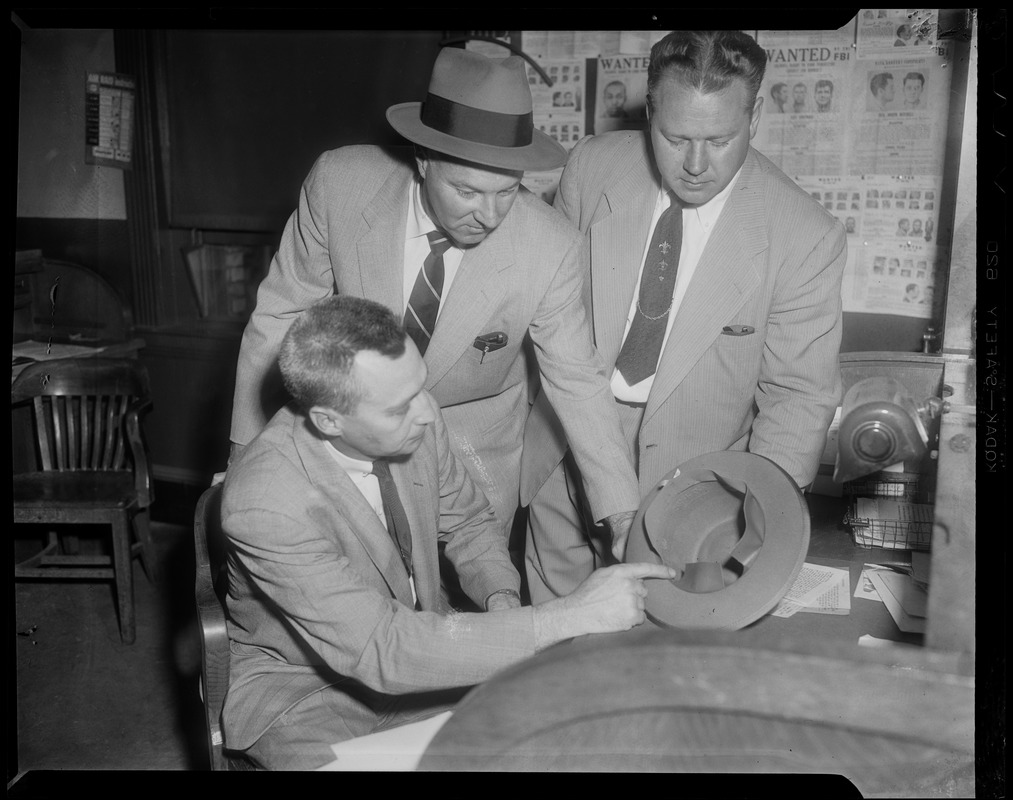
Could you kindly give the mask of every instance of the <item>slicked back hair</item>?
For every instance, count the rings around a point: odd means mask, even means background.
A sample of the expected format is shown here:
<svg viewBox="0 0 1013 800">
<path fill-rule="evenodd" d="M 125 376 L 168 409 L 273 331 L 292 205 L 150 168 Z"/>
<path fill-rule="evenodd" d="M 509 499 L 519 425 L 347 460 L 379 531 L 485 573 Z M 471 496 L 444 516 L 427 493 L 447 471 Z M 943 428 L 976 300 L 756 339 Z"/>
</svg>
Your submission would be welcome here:
<svg viewBox="0 0 1013 800">
<path fill-rule="evenodd" d="M 766 53 L 753 38 L 739 31 L 674 31 L 656 43 L 651 50 L 648 71 L 648 108 L 653 111 L 653 99 L 658 85 L 663 78 L 674 78 L 685 86 L 706 94 L 722 91 L 730 86 L 733 81 L 740 80 L 746 84 L 748 102 L 746 111 L 751 112 L 762 81 L 767 61 Z"/>
<path fill-rule="evenodd" d="M 353 412 L 362 396 L 362 390 L 353 373 L 354 360 L 359 351 L 374 351 L 393 359 L 404 354 L 406 345 L 404 328 L 389 308 L 372 301 L 350 296 L 336 295 L 316 304 L 299 316 L 289 329 L 282 342 L 278 361 L 284 384 L 288 392 L 304 412 L 319 404 L 345 414 Z"/>
</svg>

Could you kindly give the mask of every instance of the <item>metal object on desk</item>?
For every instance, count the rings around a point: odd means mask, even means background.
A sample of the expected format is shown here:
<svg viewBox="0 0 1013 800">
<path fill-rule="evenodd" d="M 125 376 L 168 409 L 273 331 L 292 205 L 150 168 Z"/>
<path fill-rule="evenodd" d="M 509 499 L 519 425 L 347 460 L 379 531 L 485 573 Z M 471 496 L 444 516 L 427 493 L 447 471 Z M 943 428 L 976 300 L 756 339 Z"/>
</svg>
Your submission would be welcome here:
<svg viewBox="0 0 1013 800">
<path fill-rule="evenodd" d="M 838 482 L 848 481 L 906 460 L 920 457 L 925 451 L 928 444 L 928 435 L 916 405 L 904 386 L 897 380 L 882 376 L 867 378 L 854 384 L 845 395 L 842 405 L 842 413 L 834 478 Z"/>
</svg>

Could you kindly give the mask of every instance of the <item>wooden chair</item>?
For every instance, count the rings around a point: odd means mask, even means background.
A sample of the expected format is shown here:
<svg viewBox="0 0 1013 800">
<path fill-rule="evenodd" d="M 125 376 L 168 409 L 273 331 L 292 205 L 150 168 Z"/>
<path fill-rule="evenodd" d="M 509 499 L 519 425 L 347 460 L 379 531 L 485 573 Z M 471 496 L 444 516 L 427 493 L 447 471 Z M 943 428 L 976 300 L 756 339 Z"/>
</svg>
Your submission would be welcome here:
<svg viewBox="0 0 1013 800">
<path fill-rule="evenodd" d="M 92 357 L 59 359 L 29 364 L 12 384 L 12 406 L 31 403 L 31 432 L 36 460 L 33 469 L 13 475 L 14 523 L 110 525 L 112 555 L 79 553 L 76 546 L 63 547 L 62 531 L 50 530 L 43 550 L 15 564 L 15 579 L 59 580 L 63 579 L 108 580 L 115 582 L 121 639 L 129 644 L 135 641 L 135 624 L 132 567 L 133 556 L 139 554 L 149 580 L 157 582 L 157 560 L 150 531 L 149 508 L 153 500 L 152 483 L 140 417 L 151 404 L 147 374 L 143 366 L 135 360 Z"/>
<path fill-rule="evenodd" d="M 228 587 L 228 574 L 225 553 L 225 539 L 221 527 L 221 504 L 222 484 L 217 484 L 204 491 L 197 504 L 194 523 L 194 537 L 196 570 L 195 595 L 201 638 L 201 691 L 208 734 L 209 757 L 212 770 L 252 770 L 252 764 L 241 755 L 224 750 L 221 722 L 221 713 L 229 683 L 230 649 L 226 623 L 226 595 Z"/>
</svg>

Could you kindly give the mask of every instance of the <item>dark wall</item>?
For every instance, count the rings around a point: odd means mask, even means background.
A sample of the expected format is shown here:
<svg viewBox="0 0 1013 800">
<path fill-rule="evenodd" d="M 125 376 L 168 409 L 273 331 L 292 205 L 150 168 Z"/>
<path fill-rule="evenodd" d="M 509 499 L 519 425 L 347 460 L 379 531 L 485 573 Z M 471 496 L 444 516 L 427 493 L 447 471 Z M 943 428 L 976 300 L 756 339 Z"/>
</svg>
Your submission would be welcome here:
<svg viewBox="0 0 1013 800">
<path fill-rule="evenodd" d="M 132 282 L 126 220 L 19 217 L 16 221 L 15 242 L 17 250 L 41 250 L 44 258 L 72 262 L 88 268 L 98 273 L 117 289 L 125 303 L 129 304 L 132 296 Z"/>
</svg>

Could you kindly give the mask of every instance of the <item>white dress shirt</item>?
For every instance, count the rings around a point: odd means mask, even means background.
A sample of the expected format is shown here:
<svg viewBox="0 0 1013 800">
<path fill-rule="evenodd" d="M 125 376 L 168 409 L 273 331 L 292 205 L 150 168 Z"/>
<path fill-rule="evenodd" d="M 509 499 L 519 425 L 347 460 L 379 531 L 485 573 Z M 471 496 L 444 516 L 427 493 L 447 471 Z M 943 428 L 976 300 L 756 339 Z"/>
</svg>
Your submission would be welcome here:
<svg viewBox="0 0 1013 800">
<path fill-rule="evenodd" d="M 682 244 L 672 300 L 661 350 L 663 354 L 674 320 L 712 231 L 741 171 L 741 167 L 729 185 L 708 202 L 700 206 L 684 208 L 682 212 L 683 233 Z M 671 204 L 670 192 L 663 188 L 659 191 L 638 274 L 635 290 L 627 317 L 623 338 L 625 340 L 637 312 L 637 303 L 641 278 L 654 229 L 660 216 Z M 612 374 L 611 385 L 614 396 L 622 402 L 643 404 L 647 402 L 656 372 L 631 387 L 617 368 Z"/>
<path fill-rule="evenodd" d="M 386 518 L 378 479 L 372 472 L 373 465 L 371 461 L 365 461 L 353 459 L 325 441 L 324 446 L 338 465 L 344 470 L 375 512 L 385 529 L 387 528 Z M 413 602 L 418 603 L 413 577 L 409 575 L 409 582 L 412 590 Z"/>
<path fill-rule="evenodd" d="M 422 203 L 420 180 L 415 180 L 409 194 L 404 253 L 403 276 L 403 301 L 402 314 L 406 311 L 416 280 L 426 258 L 430 253 L 430 245 L 427 237 L 428 233 L 437 229 L 436 225 L 427 214 Z M 463 259 L 464 250 L 452 245 L 444 254 L 444 281 L 441 293 L 440 306 L 441 311 L 457 271 Z"/>
</svg>

